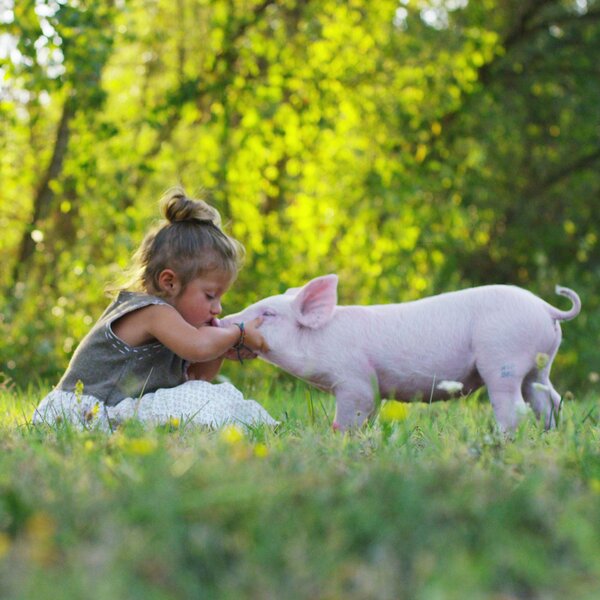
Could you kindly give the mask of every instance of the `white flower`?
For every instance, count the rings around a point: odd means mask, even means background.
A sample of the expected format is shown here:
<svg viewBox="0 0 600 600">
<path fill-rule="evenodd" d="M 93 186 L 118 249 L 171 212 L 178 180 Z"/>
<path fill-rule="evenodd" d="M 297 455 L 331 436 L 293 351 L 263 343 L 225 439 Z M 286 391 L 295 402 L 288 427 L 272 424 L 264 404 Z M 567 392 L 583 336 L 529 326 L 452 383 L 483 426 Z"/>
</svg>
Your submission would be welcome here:
<svg viewBox="0 0 600 600">
<path fill-rule="evenodd" d="M 458 393 L 462 391 L 464 386 L 462 382 L 447 380 L 443 380 L 437 385 L 437 389 L 447 392 L 451 394 Z"/>
<path fill-rule="evenodd" d="M 538 382 L 534 382 L 532 385 L 533 388 L 538 391 L 548 392 L 549 390 L 549 386 L 546 385 Z"/>
<path fill-rule="evenodd" d="M 528 405 L 523 402 L 519 402 L 516 406 L 516 412 L 519 417 L 524 417 L 530 413 L 531 409 Z"/>
</svg>

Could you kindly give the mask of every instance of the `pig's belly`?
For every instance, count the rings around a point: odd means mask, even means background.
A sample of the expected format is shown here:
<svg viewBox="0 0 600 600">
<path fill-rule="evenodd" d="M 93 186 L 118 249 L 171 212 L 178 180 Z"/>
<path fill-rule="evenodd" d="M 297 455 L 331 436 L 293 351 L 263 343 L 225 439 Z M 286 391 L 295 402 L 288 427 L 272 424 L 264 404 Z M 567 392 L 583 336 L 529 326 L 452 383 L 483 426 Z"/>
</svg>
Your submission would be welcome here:
<svg viewBox="0 0 600 600">
<path fill-rule="evenodd" d="M 459 382 L 464 386 L 458 395 L 470 393 L 485 384 L 474 367 L 458 369 L 434 375 L 426 374 L 405 374 L 398 372 L 378 373 L 378 379 L 380 395 L 384 399 L 393 399 L 407 401 L 415 400 L 430 401 L 445 400 L 458 394 L 451 394 L 444 390 L 438 389 L 438 385 L 443 381 Z"/>
</svg>

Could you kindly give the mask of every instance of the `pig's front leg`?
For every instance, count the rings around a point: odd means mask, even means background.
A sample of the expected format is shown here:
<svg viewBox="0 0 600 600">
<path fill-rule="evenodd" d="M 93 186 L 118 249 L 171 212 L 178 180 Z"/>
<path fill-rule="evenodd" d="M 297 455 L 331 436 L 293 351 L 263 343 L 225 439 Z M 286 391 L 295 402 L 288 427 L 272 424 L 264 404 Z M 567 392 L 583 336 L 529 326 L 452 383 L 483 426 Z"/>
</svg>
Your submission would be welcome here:
<svg viewBox="0 0 600 600">
<path fill-rule="evenodd" d="M 360 427 L 374 410 L 374 402 L 375 390 L 371 382 L 357 381 L 353 381 L 336 386 L 335 390 L 336 402 L 336 412 L 333 427 L 336 430 L 345 431 L 352 428 Z"/>
</svg>

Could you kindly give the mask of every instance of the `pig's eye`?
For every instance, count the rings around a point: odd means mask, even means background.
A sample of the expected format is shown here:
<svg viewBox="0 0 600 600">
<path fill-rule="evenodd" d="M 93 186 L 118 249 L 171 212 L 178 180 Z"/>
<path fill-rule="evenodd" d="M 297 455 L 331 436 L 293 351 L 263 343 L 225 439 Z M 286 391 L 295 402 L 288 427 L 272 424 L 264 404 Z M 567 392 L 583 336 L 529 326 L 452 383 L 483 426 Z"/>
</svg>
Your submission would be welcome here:
<svg viewBox="0 0 600 600">
<path fill-rule="evenodd" d="M 262 314 L 263 317 L 273 317 L 277 315 L 272 311 L 268 310 L 265 310 Z"/>
</svg>

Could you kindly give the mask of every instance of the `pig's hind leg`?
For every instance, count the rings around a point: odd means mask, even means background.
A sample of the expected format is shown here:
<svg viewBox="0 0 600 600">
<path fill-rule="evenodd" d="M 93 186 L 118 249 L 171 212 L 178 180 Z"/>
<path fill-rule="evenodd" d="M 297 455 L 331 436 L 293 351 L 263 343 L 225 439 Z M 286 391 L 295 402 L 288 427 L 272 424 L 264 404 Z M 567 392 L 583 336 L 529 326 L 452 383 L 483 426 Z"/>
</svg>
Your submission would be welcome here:
<svg viewBox="0 0 600 600">
<path fill-rule="evenodd" d="M 523 380 L 531 367 L 523 368 L 523 361 L 514 360 L 486 366 L 478 365 L 478 370 L 487 388 L 498 426 L 503 432 L 510 432 L 515 430 L 520 420 L 528 410 L 523 398 L 522 389 Z"/>
</svg>

